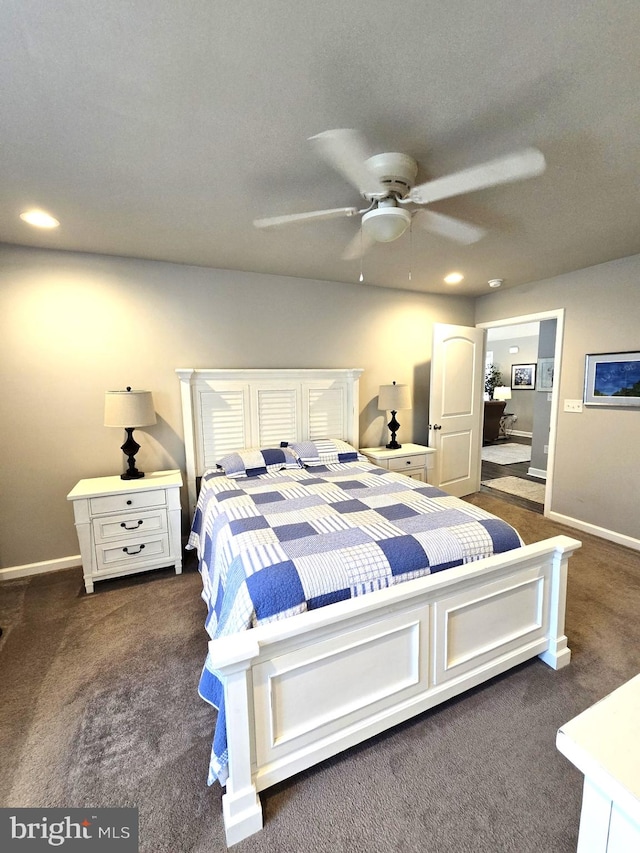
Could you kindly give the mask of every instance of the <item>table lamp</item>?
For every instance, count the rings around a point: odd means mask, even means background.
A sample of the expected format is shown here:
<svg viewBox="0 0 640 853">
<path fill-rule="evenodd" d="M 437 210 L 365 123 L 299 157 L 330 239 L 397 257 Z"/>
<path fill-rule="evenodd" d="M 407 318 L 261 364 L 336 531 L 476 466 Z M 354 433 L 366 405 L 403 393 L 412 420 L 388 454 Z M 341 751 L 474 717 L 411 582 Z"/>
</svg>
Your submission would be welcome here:
<svg viewBox="0 0 640 853">
<path fill-rule="evenodd" d="M 511 388 L 508 386 L 495 386 L 493 394 L 493 399 L 500 401 L 500 400 L 505 401 L 510 400 L 512 397 Z"/>
<path fill-rule="evenodd" d="M 137 427 L 149 426 L 156 423 L 156 418 L 151 391 L 133 390 L 128 386 L 125 391 L 107 391 L 105 397 L 105 406 L 104 425 L 108 427 L 120 427 L 125 429 L 127 437 L 121 448 L 128 460 L 128 469 L 121 476 L 122 480 L 138 479 L 146 476 L 135 467 L 135 457 L 141 446 L 133 439 L 133 430 Z"/>
<path fill-rule="evenodd" d="M 389 449 L 399 449 L 402 445 L 396 441 L 396 434 L 400 426 L 395 417 L 398 410 L 407 409 L 412 409 L 410 391 L 408 385 L 397 385 L 395 381 L 390 385 L 382 385 L 379 389 L 379 410 L 391 411 L 391 419 L 387 426 L 391 432 L 391 441 L 385 446 Z"/>
</svg>

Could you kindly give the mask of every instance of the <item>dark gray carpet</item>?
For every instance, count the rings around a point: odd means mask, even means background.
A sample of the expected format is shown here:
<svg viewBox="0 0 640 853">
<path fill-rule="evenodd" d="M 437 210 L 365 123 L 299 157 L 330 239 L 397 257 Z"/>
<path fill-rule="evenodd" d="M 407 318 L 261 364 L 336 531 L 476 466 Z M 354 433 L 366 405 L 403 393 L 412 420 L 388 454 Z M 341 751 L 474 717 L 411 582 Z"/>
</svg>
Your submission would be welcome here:
<svg viewBox="0 0 640 853">
<path fill-rule="evenodd" d="M 593 537 L 577 534 L 528 511 L 482 493 L 469 499 L 512 522 L 529 543 L 563 531 L 585 542 L 570 563 L 567 632 L 573 653 L 572 665 L 557 673 L 535 660 L 262 794 L 265 830 L 233 848 L 238 853 L 368 853 L 375 850 L 436 853 L 495 852 L 574 853 L 577 839 L 583 776 L 554 748 L 558 727 L 640 671 L 640 554 Z M 177 577 L 169 570 L 96 585 L 96 593 L 85 596 L 79 568 L 0 584 L 0 687 L 3 696 L 0 711 L 0 796 L 2 806 L 137 806 L 140 811 L 140 850 L 144 853 L 224 851 L 220 788 L 205 786 L 214 711 L 197 696 L 197 684 L 206 647 L 199 575 L 192 569 Z"/>
</svg>

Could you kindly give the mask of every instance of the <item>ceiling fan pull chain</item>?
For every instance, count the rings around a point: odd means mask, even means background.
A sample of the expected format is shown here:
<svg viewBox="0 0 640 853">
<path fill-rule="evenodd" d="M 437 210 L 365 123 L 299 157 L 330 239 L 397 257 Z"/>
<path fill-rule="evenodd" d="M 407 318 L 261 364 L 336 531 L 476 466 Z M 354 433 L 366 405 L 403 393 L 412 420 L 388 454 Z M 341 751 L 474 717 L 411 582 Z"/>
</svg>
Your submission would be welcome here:
<svg viewBox="0 0 640 853">
<path fill-rule="evenodd" d="M 409 228 L 409 264 L 408 281 L 411 282 L 412 280 L 412 272 L 413 250 L 413 217 L 412 217 Z"/>
</svg>

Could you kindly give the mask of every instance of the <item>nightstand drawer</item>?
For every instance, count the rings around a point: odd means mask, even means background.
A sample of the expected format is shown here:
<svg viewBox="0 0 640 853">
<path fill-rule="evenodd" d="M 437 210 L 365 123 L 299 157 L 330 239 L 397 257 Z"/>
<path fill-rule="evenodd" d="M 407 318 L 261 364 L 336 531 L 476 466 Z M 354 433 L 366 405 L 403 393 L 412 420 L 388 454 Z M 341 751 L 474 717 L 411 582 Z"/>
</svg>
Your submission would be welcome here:
<svg viewBox="0 0 640 853">
<path fill-rule="evenodd" d="M 424 469 L 426 465 L 426 455 L 413 455 L 408 457 L 398 456 L 400 457 L 391 457 L 388 461 L 389 470 L 400 471 L 404 471 L 417 468 Z"/>
<path fill-rule="evenodd" d="M 101 514 L 150 507 L 166 505 L 166 492 L 162 489 L 136 492 L 131 492 L 120 494 L 101 497 L 94 497 L 90 499 L 91 514 Z"/>
<path fill-rule="evenodd" d="M 160 509 L 144 510 L 138 513 L 130 513 L 94 518 L 93 523 L 94 536 L 97 543 L 101 543 L 116 539 L 129 538 L 133 535 L 137 537 L 168 531 L 167 510 L 161 507 Z"/>
<path fill-rule="evenodd" d="M 129 540 L 126 545 L 96 545 L 97 571 L 128 568 L 147 562 L 158 564 L 158 560 L 166 557 L 169 562 L 170 554 L 169 540 L 167 533 L 162 533 L 157 536 L 140 538 Z"/>
</svg>

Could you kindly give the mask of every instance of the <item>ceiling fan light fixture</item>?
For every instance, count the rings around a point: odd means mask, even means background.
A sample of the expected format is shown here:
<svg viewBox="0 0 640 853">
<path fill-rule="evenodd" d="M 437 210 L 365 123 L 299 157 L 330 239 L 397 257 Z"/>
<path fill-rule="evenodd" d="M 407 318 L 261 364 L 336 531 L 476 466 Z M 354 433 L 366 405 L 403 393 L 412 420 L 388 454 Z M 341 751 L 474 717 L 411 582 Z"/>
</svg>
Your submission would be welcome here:
<svg viewBox="0 0 640 853">
<path fill-rule="evenodd" d="M 405 232 L 411 221 L 411 214 L 402 208 L 394 207 L 380 207 L 362 215 L 362 231 L 369 237 L 378 242 L 389 242 L 397 239 Z"/>
</svg>

